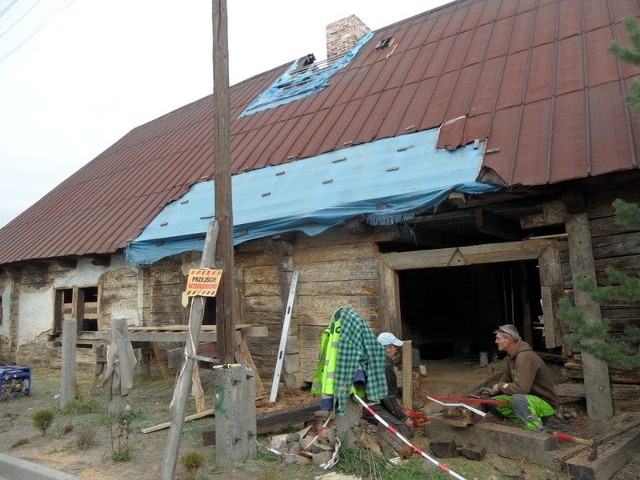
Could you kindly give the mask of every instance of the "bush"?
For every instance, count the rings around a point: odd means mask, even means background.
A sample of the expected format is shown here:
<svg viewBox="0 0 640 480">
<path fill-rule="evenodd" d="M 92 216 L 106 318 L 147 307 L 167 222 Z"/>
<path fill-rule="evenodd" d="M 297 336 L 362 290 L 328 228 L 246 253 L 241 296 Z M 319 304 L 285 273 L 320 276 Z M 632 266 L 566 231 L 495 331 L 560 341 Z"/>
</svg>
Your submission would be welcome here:
<svg viewBox="0 0 640 480">
<path fill-rule="evenodd" d="M 112 459 L 117 462 L 121 462 L 128 461 L 132 456 L 134 449 L 134 447 L 128 444 L 124 444 L 119 447 L 114 449 L 112 452 Z"/>
<path fill-rule="evenodd" d="M 181 461 L 182 466 L 183 466 L 192 478 L 193 478 L 202 467 L 206 460 L 205 456 L 197 452 L 193 451 L 187 453 L 182 456 Z"/>
<path fill-rule="evenodd" d="M 42 431 L 42 436 L 45 436 L 48 429 L 51 425 L 55 416 L 52 410 L 45 409 L 35 412 L 32 417 L 33 425 L 37 428 Z"/>
<path fill-rule="evenodd" d="M 97 445 L 96 436 L 96 432 L 95 428 L 88 426 L 84 426 L 77 431 L 76 443 L 79 449 L 84 450 Z"/>
</svg>

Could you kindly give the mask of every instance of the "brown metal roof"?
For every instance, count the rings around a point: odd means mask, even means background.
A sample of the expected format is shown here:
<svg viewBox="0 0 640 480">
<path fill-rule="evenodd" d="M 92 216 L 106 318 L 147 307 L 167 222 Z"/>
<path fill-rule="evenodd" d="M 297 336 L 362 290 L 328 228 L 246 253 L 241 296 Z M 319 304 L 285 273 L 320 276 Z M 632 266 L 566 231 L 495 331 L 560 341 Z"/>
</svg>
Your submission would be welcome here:
<svg viewBox="0 0 640 480">
<path fill-rule="evenodd" d="M 328 88 L 302 100 L 236 119 L 248 104 L 286 69 L 283 65 L 231 87 L 232 149 L 232 171 L 236 173 L 292 161 L 352 145 L 437 127 L 457 118 L 442 128 L 438 146 L 452 148 L 479 139 L 487 139 L 485 164 L 509 185 L 539 185 L 636 168 L 640 126 L 637 113 L 631 112 L 621 99 L 639 70 L 620 63 L 605 48 L 614 39 L 625 44 L 627 36 L 620 20 L 626 15 L 640 15 L 638 0 L 462 0 L 380 29 L 347 67 L 332 77 Z M 195 182 L 213 177 L 212 97 L 208 96 L 136 128 L 0 230 L 0 264 L 29 259 L 108 253 L 124 248 L 168 202 L 179 197 Z M 378 40 L 391 36 L 396 40 L 388 49 L 375 50 Z"/>
</svg>

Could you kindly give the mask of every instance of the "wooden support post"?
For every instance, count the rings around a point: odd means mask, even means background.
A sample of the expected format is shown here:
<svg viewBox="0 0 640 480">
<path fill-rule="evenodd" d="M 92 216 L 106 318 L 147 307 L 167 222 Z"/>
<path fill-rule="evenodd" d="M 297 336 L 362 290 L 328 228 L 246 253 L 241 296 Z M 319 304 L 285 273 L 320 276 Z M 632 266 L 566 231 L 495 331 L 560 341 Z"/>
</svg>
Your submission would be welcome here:
<svg viewBox="0 0 640 480">
<path fill-rule="evenodd" d="M 248 365 L 226 367 L 215 369 L 215 404 L 214 408 L 216 417 L 216 463 L 220 464 L 229 465 L 256 458 L 257 452 L 257 427 L 255 399 L 256 392 L 253 372 Z"/>
<path fill-rule="evenodd" d="M 171 376 L 165 362 L 164 358 L 157 342 L 150 342 L 150 344 L 153 354 L 156 359 L 159 368 L 162 374 L 165 379 L 169 378 Z"/>
<path fill-rule="evenodd" d="M 77 328 L 77 321 L 74 319 L 68 319 L 63 321 L 62 339 L 62 357 L 60 403 L 60 407 L 63 408 L 71 403 L 75 398 L 74 386 L 76 377 L 76 350 Z"/>
<path fill-rule="evenodd" d="M 205 297 L 194 297 L 191 306 L 189 325 L 189 332 L 190 338 L 187 339 L 185 347 L 188 357 L 184 361 L 183 369 L 178 379 L 173 400 L 173 416 L 169 433 L 161 478 L 165 480 L 174 480 L 176 464 L 180 445 L 180 439 L 185 419 L 186 403 L 190 390 L 193 369 L 196 361 L 193 357 L 196 353 L 197 344 L 204 313 Z M 212 221 L 208 228 L 200 268 L 210 268 L 213 264 L 215 256 L 216 242 L 218 234 L 218 224 Z"/>
<path fill-rule="evenodd" d="M 402 348 L 402 404 L 404 408 L 409 409 L 413 408 L 413 378 L 412 371 L 413 373 L 412 364 L 412 340 L 404 340 Z"/>
<path fill-rule="evenodd" d="M 106 363 L 107 361 L 106 344 L 102 343 L 95 347 L 96 353 L 96 363 L 89 390 L 89 395 L 94 395 L 96 391 L 98 379 L 99 375 L 105 372 Z"/>
<path fill-rule="evenodd" d="M 582 357 L 587 408 L 587 413 L 590 419 L 598 421 L 609 419 L 613 416 L 613 409 L 608 367 L 606 362 L 584 351 Z M 569 258 L 571 269 L 573 276 L 582 275 L 595 280 L 596 276 L 589 223 L 586 212 L 585 213 L 567 214 L 565 222 L 568 236 Z M 598 304 L 593 301 L 587 293 L 574 288 L 574 294 L 575 306 L 584 313 L 584 319 L 587 324 L 594 324 L 602 322 L 601 310 Z"/>
</svg>

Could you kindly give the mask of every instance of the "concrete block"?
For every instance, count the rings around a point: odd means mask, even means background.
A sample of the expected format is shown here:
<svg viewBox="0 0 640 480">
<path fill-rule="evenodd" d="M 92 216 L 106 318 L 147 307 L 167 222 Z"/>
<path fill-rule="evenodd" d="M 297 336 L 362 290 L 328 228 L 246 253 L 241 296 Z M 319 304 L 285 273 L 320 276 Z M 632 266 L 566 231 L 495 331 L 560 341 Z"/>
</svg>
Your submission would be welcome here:
<svg viewBox="0 0 640 480">
<path fill-rule="evenodd" d="M 303 375 L 301 371 L 296 373 L 285 373 L 283 376 L 284 383 L 286 387 L 293 388 L 299 388 L 305 385 L 305 383 L 303 380 Z"/>
</svg>

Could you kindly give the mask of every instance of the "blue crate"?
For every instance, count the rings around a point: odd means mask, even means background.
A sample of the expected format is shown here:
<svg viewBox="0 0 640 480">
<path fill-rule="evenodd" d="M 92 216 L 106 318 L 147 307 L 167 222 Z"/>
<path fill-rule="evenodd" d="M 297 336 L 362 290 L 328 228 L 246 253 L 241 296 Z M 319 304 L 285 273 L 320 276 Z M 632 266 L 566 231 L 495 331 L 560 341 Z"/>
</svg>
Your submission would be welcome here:
<svg viewBox="0 0 640 480">
<path fill-rule="evenodd" d="M 16 394 L 21 394 L 30 395 L 31 391 L 31 371 L 30 367 L 5 365 L 0 367 L 0 399 L 6 396 Z"/>
</svg>

